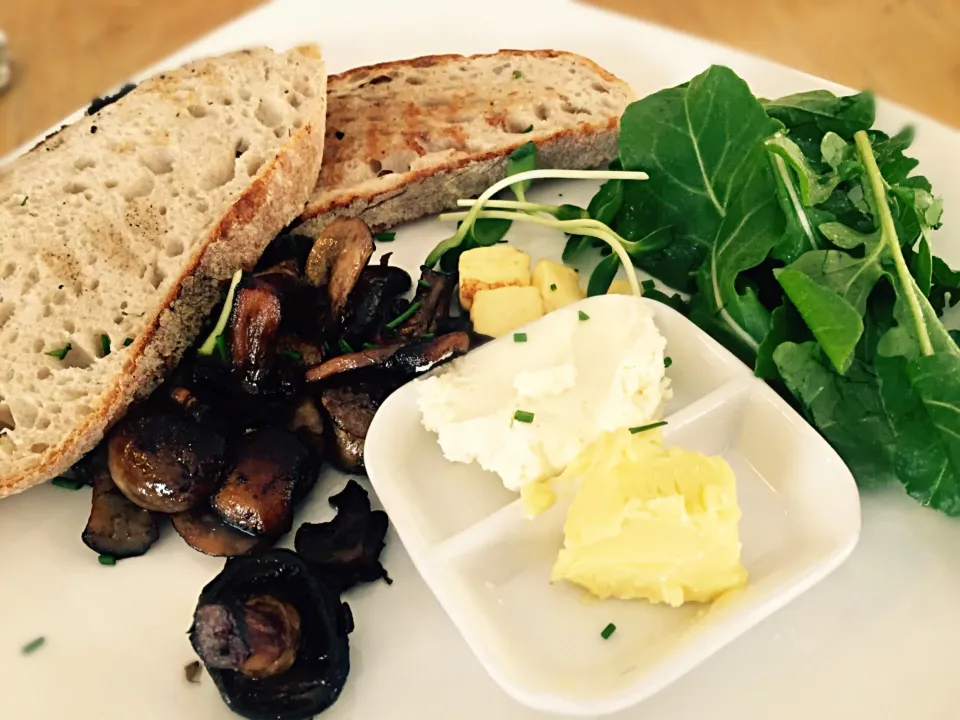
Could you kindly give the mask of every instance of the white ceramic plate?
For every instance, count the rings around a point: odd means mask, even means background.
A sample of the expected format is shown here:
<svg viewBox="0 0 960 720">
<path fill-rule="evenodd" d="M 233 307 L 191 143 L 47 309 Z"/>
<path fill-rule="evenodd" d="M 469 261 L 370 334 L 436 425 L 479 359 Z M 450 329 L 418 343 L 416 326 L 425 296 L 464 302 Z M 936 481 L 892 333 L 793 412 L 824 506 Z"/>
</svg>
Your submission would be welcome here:
<svg viewBox="0 0 960 720">
<path fill-rule="evenodd" d="M 511 696 L 532 707 L 556 713 L 583 715 L 609 714 L 637 703 L 674 680 L 833 571 L 853 550 L 860 532 L 859 496 L 852 475 L 831 447 L 781 397 L 703 331 L 666 305 L 623 296 L 590 297 L 573 306 L 591 315 L 615 313 L 627 303 L 644 302 L 653 310 L 656 325 L 667 341 L 673 396 L 665 412 L 664 443 L 724 457 L 734 469 L 743 517 L 740 523 L 743 562 L 750 575 L 748 586 L 708 606 L 689 604 L 677 610 L 640 601 L 585 602 L 583 592 L 566 583 L 549 585 L 550 570 L 563 543 L 564 503 L 533 520 L 526 519 L 518 496 L 505 490 L 497 476 L 476 466 L 452 463 L 444 459 L 435 435 L 421 427 L 416 382 L 396 391 L 378 411 L 367 437 L 366 463 L 370 479 L 416 567 L 489 673 Z M 479 356 L 498 351 L 493 345 L 514 342 L 509 335 L 473 352 Z M 613 621 L 617 633 L 605 641 L 599 631 Z M 525 329 L 533 336 L 538 322 Z"/>
<path fill-rule="evenodd" d="M 960 593 L 960 524 L 921 507 L 894 489 L 862 496 L 863 526 L 859 547 L 837 572 L 663 691 L 621 716 L 625 719 L 664 720 L 851 720 L 951 720 L 958 715 L 955 688 L 960 639 L 955 602 Z M 105 569 L 78 539 L 88 513 L 88 496 L 44 486 L 0 503 L 0 718 L 15 720 L 228 720 L 232 718 L 210 682 L 186 685 L 181 667 L 193 657 L 185 634 L 199 591 L 219 570 L 222 563 L 192 551 L 169 531 L 146 557 Z M 560 0 L 486 0 L 482 3 L 426 0 L 343 2 L 282 1 L 269 4 L 171 57 L 155 68 L 170 67 L 197 56 L 260 43 L 282 48 L 307 40 L 321 41 L 331 72 L 374 62 L 429 53 L 493 51 L 501 47 L 555 47 L 587 54 L 628 81 L 639 96 L 687 80 L 712 63 L 729 64 L 765 97 L 836 85 L 709 43 Z M 545 717 L 510 698 L 491 680 L 415 570 L 393 532 L 383 558 L 396 582 L 392 587 L 370 586 L 349 594 L 358 628 L 351 638 L 353 670 L 341 698 L 324 719 L 527 720 Z M 956 266 L 960 253 L 949 245 L 960 198 L 960 136 L 940 124 L 889 104 L 880 104 L 879 125 L 893 131 L 909 121 L 919 127 L 914 153 L 946 204 L 946 223 L 934 247 Z M 397 262 L 412 271 L 447 229 L 427 220 L 402 229 L 391 247 Z M 341 476 L 328 472 L 299 518 L 316 522 L 331 515 L 325 498 L 344 482 Z M 537 256 L 559 254 L 556 236 L 523 232 L 510 239 Z M 591 185 L 544 186 L 537 191 L 545 200 L 587 201 Z M 40 634 L 48 638 L 45 647 L 25 659 L 21 646 Z"/>
</svg>

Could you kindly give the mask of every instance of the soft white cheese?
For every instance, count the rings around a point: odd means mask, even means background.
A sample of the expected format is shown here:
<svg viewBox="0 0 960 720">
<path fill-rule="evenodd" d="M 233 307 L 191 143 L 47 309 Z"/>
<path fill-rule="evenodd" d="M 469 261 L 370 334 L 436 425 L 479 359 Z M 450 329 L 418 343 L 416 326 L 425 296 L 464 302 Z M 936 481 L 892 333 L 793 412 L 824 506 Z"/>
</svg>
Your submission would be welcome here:
<svg viewBox="0 0 960 720">
<path fill-rule="evenodd" d="M 581 451 L 603 432 L 642 425 L 657 420 L 670 393 L 664 367 L 665 340 L 657 329 L 648 306 L 632 297 L 610 295 L 601 303 L 589 304 L 589 319 L 581 320 L 576 309 L 562 307 L 526 328 L 526 342 L 516 342 L 509 335 L 454 362 L 441 373 L 418 381 L 418 402 L 424 428 L 436 433 L 445 458 L 455 462 L 472 463 L 498 474 L 507 488 L 518 492 L 523 485 L 559 475 Z M 514 419 L 517 411 L 534 414 L 530 424 Z"/>
</svg>

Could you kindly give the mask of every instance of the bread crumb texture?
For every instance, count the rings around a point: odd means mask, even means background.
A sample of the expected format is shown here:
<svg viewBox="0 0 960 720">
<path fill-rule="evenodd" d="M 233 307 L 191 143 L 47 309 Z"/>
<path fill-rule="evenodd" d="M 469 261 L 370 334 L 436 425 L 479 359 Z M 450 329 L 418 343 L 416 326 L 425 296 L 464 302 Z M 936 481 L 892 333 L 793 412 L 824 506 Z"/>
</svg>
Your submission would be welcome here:
<svg viewBox="0 0 960 720">
<path fill-rule="evenodd" d="M 0 172 L 0 498 L 61 472 L 97 443 L 105 429 L 132 400 L 149 392 L 196 337 L 204 316 L 220 298 L 223 282 L 238 266 L 251 266 L 270 239 L 301 211 L 320 166 L 325 110 L 325 70 L 321 60 L 296 51 L 283 54 L 259 48 L 199 61 L 148 79 L 127 96 L 55 133 Z"/>
</svg>

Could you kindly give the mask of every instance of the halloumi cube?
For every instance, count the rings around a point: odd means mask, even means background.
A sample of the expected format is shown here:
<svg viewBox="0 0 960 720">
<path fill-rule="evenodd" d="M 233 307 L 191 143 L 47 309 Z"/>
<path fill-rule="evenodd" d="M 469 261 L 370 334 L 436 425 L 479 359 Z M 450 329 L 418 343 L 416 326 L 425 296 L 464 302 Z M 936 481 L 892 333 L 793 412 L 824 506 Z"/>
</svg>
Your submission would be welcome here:
<svg viewBox="0 0 960 720">
<path fill-rule="evenodd" d="M 474 296 L 470 316 L 475 332 L 493 337 L 499 337 L 512 332 L 518 328 L 543 316 L 544 312 L 543 300 L 538 287 L 528 286 L 507 286 L 491 289 L 481 289 Z"/>
<path fill-rule="evenodd" d="M 545 312 L 550 312 L 585 298 L 585 292 L 581 290 L 577 271 L 562 264 L 547 260 L 540 260 L 535 266 L 532 277 L 532 284 L 540 289 L 543 300 Z"/>
<path fill-rule="evenodd" d="M 462 307 L 467 310 L 471 309 L 476 293 L 480 290 L 511 286 L 521 287 L 530 285 L 531 280 L 529 255 L 506 244 L 500 244 L 491 246 L 472 249 L 462 253 L 459 259 L 459 298 Z"/>
</svg>

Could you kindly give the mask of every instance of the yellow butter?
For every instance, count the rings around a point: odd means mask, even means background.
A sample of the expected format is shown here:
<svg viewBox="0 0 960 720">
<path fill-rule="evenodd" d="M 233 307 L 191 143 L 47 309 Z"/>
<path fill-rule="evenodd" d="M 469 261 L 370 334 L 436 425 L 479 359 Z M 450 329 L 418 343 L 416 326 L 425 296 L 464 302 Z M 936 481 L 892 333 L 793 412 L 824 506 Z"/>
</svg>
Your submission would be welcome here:
<svg viewBox="0 0 960 720">
<path fill-rule="evenodd" d="M 565 475 L 575 474 L 580 484 L 565 521 L 565 542 L 552 571 L 551 581 L 567 580 L 582 586 L 599 598 L 644 599 L 677 607 L 688 601 L 707 602 L 746 583 L 747 573 L 741 562 L 738 528 L 741 512 L 737 502 L 734 474 L 725 460 L 674 447 L 663 449 L 659 429 L 632 435 L 626 429 L 604 435 L 580 455 Z"/>
</svg>

